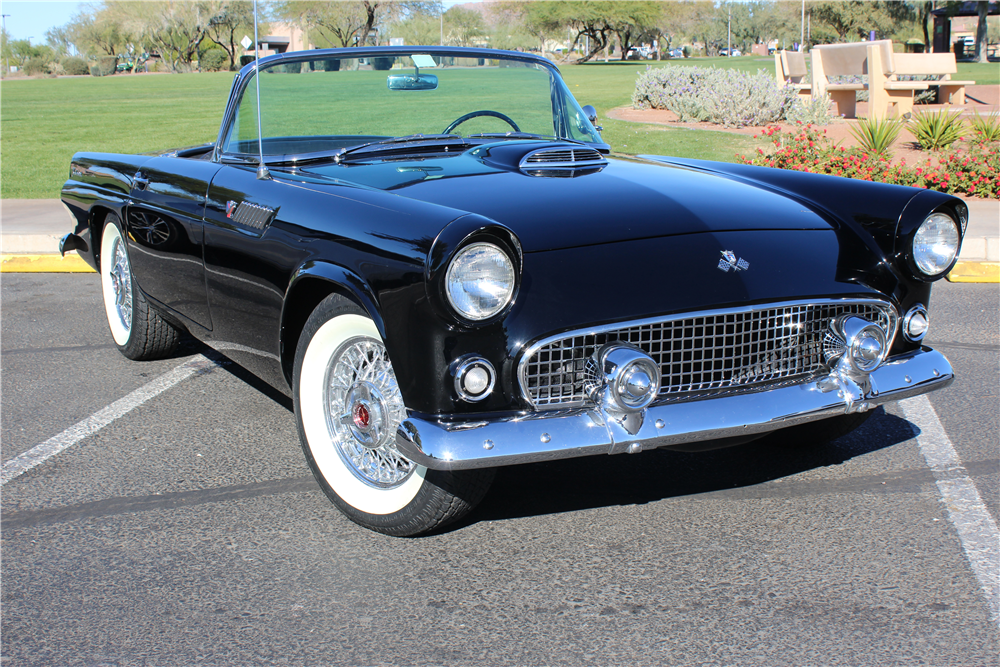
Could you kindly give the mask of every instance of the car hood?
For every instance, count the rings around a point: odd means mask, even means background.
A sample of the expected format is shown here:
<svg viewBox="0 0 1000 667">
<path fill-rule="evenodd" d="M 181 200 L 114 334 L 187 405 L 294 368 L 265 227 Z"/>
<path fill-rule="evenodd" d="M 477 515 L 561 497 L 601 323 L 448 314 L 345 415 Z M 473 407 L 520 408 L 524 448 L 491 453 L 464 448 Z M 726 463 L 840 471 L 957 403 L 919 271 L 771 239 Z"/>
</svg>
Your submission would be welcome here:
<svg viewBox="0 0 1000 667">
<path fill-rule="evenodd" d="M 831 223 L 808 205 L 759 184 L 712 174 L 696 169 L 629 158 L 610 158 L 604 167 L 573 170 L 521 171 L 515 161 L 493 160 L 482 148 L 451 157 L 309 167 L 310 174 L 352 183 L 490 218 L 514 230 L 526 252 L 531 252 L 707 232 L 766 230 L 830 230 Z"/>
</svg>

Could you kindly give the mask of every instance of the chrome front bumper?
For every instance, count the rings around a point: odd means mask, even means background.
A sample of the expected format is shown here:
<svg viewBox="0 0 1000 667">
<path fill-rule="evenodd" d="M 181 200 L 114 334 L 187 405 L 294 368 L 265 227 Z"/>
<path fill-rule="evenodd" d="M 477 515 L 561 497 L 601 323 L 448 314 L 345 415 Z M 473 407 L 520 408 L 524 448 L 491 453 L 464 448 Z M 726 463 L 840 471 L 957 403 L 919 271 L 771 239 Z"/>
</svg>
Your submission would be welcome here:
<svg viewBox="0 0 1000 667">
<path fill-rule="evenodd" d="M 865 388 L 843 386 L 833 375 L 771 390 L 686 402 L 667 403 L 646 408 L 638 421 L 592 408 L 532 412 L 485 421 L 446 421 L 410 417 L 401 424 L 396 435 L 397 450 L 408 459 L 432 469 L 454 470 L 501 466 L 598 454 L 632 453 L 672 445 L 762 433 L 859 410 L 944 388 L 954 380 L 953 368 L 942 354 L 929 348 L 890 359 L 871 374 Z"/>
</svg>

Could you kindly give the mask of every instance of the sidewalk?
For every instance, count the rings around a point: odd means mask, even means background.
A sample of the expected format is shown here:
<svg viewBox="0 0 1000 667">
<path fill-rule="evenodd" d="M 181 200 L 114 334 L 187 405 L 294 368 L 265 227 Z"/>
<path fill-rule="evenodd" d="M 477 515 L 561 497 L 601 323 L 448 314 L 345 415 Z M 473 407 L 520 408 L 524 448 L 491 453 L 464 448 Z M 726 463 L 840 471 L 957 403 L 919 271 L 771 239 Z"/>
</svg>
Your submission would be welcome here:
<svg viewBox="0 0 1000 667">
<path fill-rule="evenodd" d="M 83 262 L 75 252 L 67 253 L 66 257 L 60 257 L 58 251 L 59 240 L 74 229 L 74 222 L 68 211 L 59 200 L 34 199 L 30 200 L 7 199 L 0 201 L 0 272 L 92 272 L 91 268 Z M 948 280 L 964 282 L 1000 282 L 1000 200 L 966 200 L 970 210 L 970 220 L 958 263 Z"/>
</svg>

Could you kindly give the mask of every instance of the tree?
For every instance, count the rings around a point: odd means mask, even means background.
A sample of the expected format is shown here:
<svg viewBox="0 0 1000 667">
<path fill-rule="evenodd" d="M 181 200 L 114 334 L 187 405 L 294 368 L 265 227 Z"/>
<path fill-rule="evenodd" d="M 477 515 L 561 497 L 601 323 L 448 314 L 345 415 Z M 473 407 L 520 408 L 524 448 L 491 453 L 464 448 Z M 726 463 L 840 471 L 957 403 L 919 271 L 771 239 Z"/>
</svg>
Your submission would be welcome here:
<svg viewBox="0 0 1000 667">
<path fill-rule="evenodd" d="M 459 46 L 475 46 L 486 34 L 485 25 L 482 14 L 476 11 L 457 5 L 444 12 L 444 29 L 448 43 Z"/>
<path fill-rule="evenodd" d="M 224 2 L 209 23 L 209 27 L 206 36 L 214 43 L 223 49 L 229 57 L 229 70 L 237 69 L 238 56 L 242 49 L 240 42 L 240 34 L 253 34 L 254 24 L 254 9 L 252 1 L 246 0 L 229 0 Z M 268 30 L 264 29 L 265 35 Z"/>
<path fill-rule="evenodd" d="M 72 46 L 72 35 L 68 25 L 49 29 L 45 33 L 46 42 L 52 49 L 54 53 L 61 56 L 69 54 Z"/>
<path fill-rule="evenodd" d="M 378 21 L 380 8 L 384 3 L 377 0 L 369 0 L 334 2 L 316 2 L 309 0 L 292 0 L 277 3 L 275 7 L 275 15 L 283 19 L 296 22 L 309 29 L 320 33 L 334 44 L 343 47 L 364 44 Z M 317 41 L 316 37 L 311 35 L 313 42 Z"/>
<path fill-rule="evenodd" d="M 900 22 L 912 18 L 912 9 L 904 3 L 896 0 L 845 0 L 843 1 L 817 3 L 811 10 L 812 20 L 818 20 L 831 28 L 837 35 L 839 41 L 846 41 L 850 39 L 866 39 L 873 29 L 879 37 L 892 34 Z"/>
<path fill-rule="evenodd" d="M 107 2 L 89 11 L 77 14 L 65 28 L 71 41 L 80 52 L 92 55 L 103 55 L 114 56 L 125 49 L 128 40 L 115 13 L 115 4 Z M 126 3 L 117 3 L 121 5 Z"/>
<path fill-rule="evenodd" d="M 989 3 L 984 1 L 977 2 L 978 18 L 976 38 L 975 61 L 981 63 L 987 63 L 987 49 L 988 27 L 987 17 L 988 13 Z"/>
<path fill-rule="evenodd" d="M 402 38 L 407 45 L 434 45 L 439 43 L 441 36 L 441 24 L 439 18 L 422 15 L 417 15 L 408 18 L 394 25 L 392 29 L 392 36 Z"/>
<path fill-rule="evenodd" d="M 120 22 L 123 32 L 131 37 L 130 44 L 136 41 L 147 44 L 156 50 L 173 71 L 183 71 L 189 69 L 213 21 L 221 14 L 228 3 L 223 0 L 192 2 L 184 0 L 150 0 L 141 2 L 106 2 L 105 7 Z"/>
</svg>

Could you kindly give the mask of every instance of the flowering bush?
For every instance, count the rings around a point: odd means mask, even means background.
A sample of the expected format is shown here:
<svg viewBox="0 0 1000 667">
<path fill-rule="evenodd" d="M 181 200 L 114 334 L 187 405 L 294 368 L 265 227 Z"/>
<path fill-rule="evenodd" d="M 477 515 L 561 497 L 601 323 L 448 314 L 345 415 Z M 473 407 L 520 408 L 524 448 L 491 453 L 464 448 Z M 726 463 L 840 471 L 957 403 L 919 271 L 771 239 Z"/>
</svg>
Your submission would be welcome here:
<svg viewBox="0 0 1000 667">
<path fill-rule="evenodd" d="M 736 70 L 670 66 L 658 68 L 647 67 L 646 71 L 639 74 L 632 100 L 634 108 L 660 108 L 672 110 L 683 121 L 706 121 L 730 127 L 761 126 L 784 119 L 797 102 L 797 95 L 791 87 L 779 88 L 773 77 L 763 72 L 752 75 Z"/>
<path fill-rule="evenodd" d="M 867 152 L 861 149 L 836 146 L 826 135 L 826 131 L 807 124 L 799 126 L 794 132 L 786 132 L 775 126 L 767 127 L 760 136 L 770 138 L 773 148 L 769 153 L 760 147 L 756 156 L 737 156 L 737 161 L 746 164 L 787 169 L 938 190 L 952 194 L 996 199 L 1000 198 L 1000 142 L 982 143 L 957 142 L 952 149 L 940 155 L 937 167 L 930 160 L 911 168 L 904 162 L 893 166 L 887 156 Z"/>
</svg>

